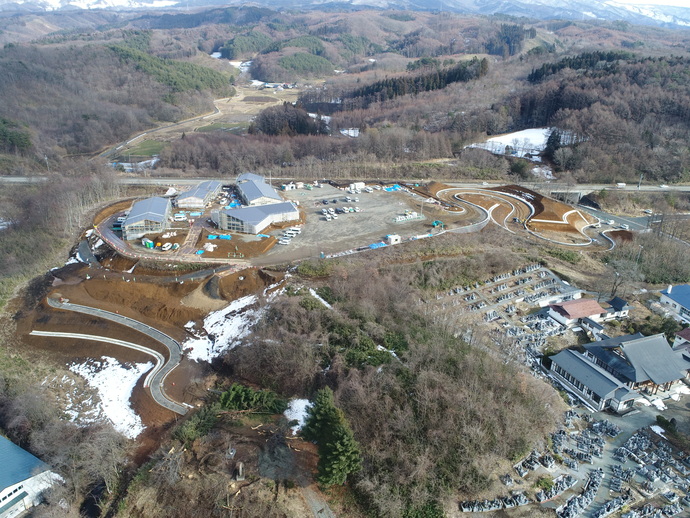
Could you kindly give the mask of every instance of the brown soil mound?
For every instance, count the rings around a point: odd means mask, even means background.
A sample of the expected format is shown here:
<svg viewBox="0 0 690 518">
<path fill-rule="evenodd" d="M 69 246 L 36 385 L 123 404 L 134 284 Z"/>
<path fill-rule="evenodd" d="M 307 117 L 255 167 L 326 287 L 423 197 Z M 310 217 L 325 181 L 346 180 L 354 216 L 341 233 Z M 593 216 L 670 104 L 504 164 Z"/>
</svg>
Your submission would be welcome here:
<svg viewBox="0 0 690 518">
<path fill-rule="evenodd" d="M 219 285 L 219 294 L 223 299 L 232 300 L 257 292 L 265 288 L 282 280 L 284 274 L 272 274 L 263 270 L 250 269 L 228 275 L 220 278 Z"/>
<path fill-rule="evenodd" d="M 423 187 L 417 188 L 421 192 L 426 192 L 432 196 L 436 196 L 439 191 L 449 188 L 451 186 L 435 181 L 430 182 L 430 183 Z"/>
<path fill-rule="evenodd" d="M 195 246 L 200 250 L 205 244 L 210 243 L 216 246 L 214 251 L 204 251 L 204 257 L 228 259 L 236 257 L 241 259 L 261 256 L 273 247 L 277 241 L 274 237 L 264 238 L 259 238 L 253 235 L 239 234 L 233 234 L 231 240 L 219 239 L 208 240 L 208 235 L 228 235 L 223 231 L 216 231 L 203 229 Z"/>
<path fill-rule="evenodd" d="M 63 296 L 71 297 L 73 302 L 99 307 L 113 311 L 113 307 L 122 313 L 129 311 L 137 315 L 142 315 L 158 321 L 166 322 L 180 327 L 190 320 L 196 320 L 203 316 L 200 310 L 193 308 L 181 306 L 177 302 L 197 287 L 198 283 L 191 282 L 160 285 L 140 281 L 124 282 L 120 280 L 94 278 L 79 285 L 83 294 L 74 290 L 70 293 L 64 293 Z M 61 286 L 60 291 L 65 291 Z"/>
<path fill-rule="evenodd" d="M 631 231 L 621 230 L 615 230 L 617 231 L 606 232 L 608 236 L 615 240 L 626 242 L 629 242 L 633 240 L 633 234 Z"/>
<path fill-rule="evenodd" d="M 518 197 L 528 202 L 534 207 L 535 211 L 534 217 L 541 216 L 544 211 L 544 196 L 538 193 L 523 187 L 516 185 L 509 185 L 505 186 L 502 186 L 489 189 L 495 191 L 510 194 Z"/>
</svg>

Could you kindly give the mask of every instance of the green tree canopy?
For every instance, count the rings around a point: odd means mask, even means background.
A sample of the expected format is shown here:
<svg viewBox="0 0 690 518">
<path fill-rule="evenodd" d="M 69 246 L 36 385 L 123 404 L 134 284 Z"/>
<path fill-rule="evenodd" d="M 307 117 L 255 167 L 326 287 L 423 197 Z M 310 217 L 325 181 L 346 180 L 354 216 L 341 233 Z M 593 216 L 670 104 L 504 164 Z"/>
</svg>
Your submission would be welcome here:
<svg viewBox="0 0 690 518">
<path fill-rule="evenodd" d="M 305 439 L 316 442 L 319 447 L 318 482 L 325 486 L 345 483 L 348 474 L 361 470 L 361 451 L 348 422 L 343 412 L 335 406 L 333 392 L 327 387 L 317 392 L 312 405 L 307 408 L 307 418 L 301 433 Z"/>
</svg>

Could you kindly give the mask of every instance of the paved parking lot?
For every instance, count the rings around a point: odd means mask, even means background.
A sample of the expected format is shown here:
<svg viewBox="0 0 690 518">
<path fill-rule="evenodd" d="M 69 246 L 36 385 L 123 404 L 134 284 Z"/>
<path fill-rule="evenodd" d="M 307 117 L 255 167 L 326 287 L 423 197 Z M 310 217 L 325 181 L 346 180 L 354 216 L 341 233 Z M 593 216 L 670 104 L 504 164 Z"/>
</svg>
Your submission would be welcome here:
<svg viewBox="0 0 690 518">
<path fill-rule="evenodd" d="M 311 191 L 303 189 L 282 192 L 285 198 L 299 202 L 300 208 L 306 212 L 307 219 L 300 235 L 296 237 L 287 245 L 277 245 L 260 259 L 266 263 L 310 257 L 319 257 L 321 253 L 329 254 L 364 246 L 384 240 L 387 234 L 399 234 L 405 239 L 416 235 L 429 233 L 435 217 L 429 214 L 422 220 L 415 220 L 396 223 L 395 217 L 404 214 L 405 210 L 420 211 L 409 194 L 404 192 L 390 192 L 375 190 L 371 193 L 364 192 L 353 195 L 332 186 L 324 184 L 321 188 L 315 188 Z M 337 219 L 329 221 L 322 215 L 322 208 L 336 208 L 346 206 L 359 207 L 361 212 L 339 214 Z M 359 199 L 358 202 L 346 202 L 346 196 Z M 270 232 L 277 237 L 281 236 L 281 231 Z M 431 206 L 427 206 L 425 210 L 429 212 Z M 328 200 L 328 204 L 323 204 L 323 200 Z"/>
</svg>

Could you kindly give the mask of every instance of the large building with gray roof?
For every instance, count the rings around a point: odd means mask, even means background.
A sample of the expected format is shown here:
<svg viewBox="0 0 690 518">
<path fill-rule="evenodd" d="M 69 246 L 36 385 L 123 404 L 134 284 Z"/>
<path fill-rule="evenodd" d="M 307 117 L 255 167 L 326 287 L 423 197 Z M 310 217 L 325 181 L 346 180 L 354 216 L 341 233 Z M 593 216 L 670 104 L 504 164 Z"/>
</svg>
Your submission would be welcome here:
<svg viewBox="0 0 690 518">
<path fill-rule="evenodd" d="M 202 209 L 206 207 L 222 189 L 222 184 L 220 181 L 210 180 L 199 183 L 199 184 L 193 188 L 178 195 L 176 199 L 176 206 L 180 208 L 189 209 Z"/>
<path fill-rule="evenodd" d="M 609 408 L 616 412 L 624 412 L 632 408 L 638 395 L 627 387 L 613 375 L 589 360 L 583 355 L 575 351 L 565 350 L 551 357 L 551 374 L 567 389 L 575 394 L 586 403 L 597 411 Z"/>
<path fill-rule="evenodd" d="M 275 204 L 283 201 L 281 197 L 270 184 L 266 183 L 264 177 L 251 173 L 245 173 L 238 176 L 236 181 L 238 193 L 244 204 L 248 206 L 255 206 Z"/>
<path fill-rule="evenodd" d="M 153 197 L 135 202 L 122 225 L 123 238 L 127 240 L 131 240 L 140 238 L 148 234 L 159 233 L 164 231 L 169 227 L 172 208 L 170 200 L 162 197 Z"/>
<path fill-rule="evenodd" d="M 290 202 L 274 203 L 274 204 L 215 211 L 212 215 L 212 219 L 219 229 L 237 232 L 255 234 L 259 233 L 272 224 L 296 221 L 300 218 L 299 211 L 293 203 Z"/>
<path fill-rule="evenodd" d="M 641 333 L 633 334 L 591 343 L 584 346 L 587 358 L 613 375 L 631 389 L 640 390 L 645 390 L 651 394 L 655 394 L 660 390 L 667 391 L 677 382 L 686 377 L 686 366 L 673 351 L 663 333 L 644 337 Z"/>
<path fill-rule="evenodd" d="M 26 510 L 40 503 L 42 493 L 55 483 L 59 481 L 60 477 L 51 471 L 49 466 L 31 454 L 4 437 L 0 436 L 0 488 L 0 518 L 11 518 L 22 515 Z"/>
</svg>

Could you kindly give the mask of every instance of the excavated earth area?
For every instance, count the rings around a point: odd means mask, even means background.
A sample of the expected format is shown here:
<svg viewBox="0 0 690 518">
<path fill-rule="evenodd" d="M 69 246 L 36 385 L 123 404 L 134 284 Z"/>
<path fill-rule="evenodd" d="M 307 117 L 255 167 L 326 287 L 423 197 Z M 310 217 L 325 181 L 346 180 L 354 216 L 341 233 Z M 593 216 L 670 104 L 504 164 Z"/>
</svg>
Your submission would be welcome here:
<svg viewBox="0 0 690 518">
<path fill-rule="evenodd" d="M 73 264 L 52 272 L 53 282 L 47 293 L 49 297 L 66 299 L 72 303 L 103 309 L 141 321 L 165 333 L 181 342 L 190 336 L 183 325 L 194 320 L 198 328 L 202 327 L 203 319 L 209 311 L 220 309 L 236 298 L 259 292 L 279 280 L 282 274 L 276 276 L 253 268 L 222 277 L 214 275 L 199 281 L 175 282 L 175 273 L 152 270 L 158 275 L 145 275 L 143 270 L 136 275 Z M 141 352 L 105 343 L 65 338 L 41 337 L 28 335 L 33 330 L 92 334 L 127 341 L 154 349 L 167 357 L 167 350 L 162 344 L 143 334 L 119 324 L 100 318 L 50 307 L 43 298 L 33 309 L 19 299 L 12 302 L 17 311 L 15 315 L 20 346 L 28 359 L 40 357 L 61 366 L 103 356 L 113 357 L 122 363 L 132 362 L 143 363 L 151 361 L 151 357 Z M 165 390 L 173 400 L 194 405 L 198 404 L 216 379 L 209 365 L 183 358 L 178 367 L 165 379 Z M 147 429 L 137 440 L 142 446 L 139 454 L 144 455 L 156 448 L 160 432 L 179 417 L 156 404 L 143 386 L 143 375 L 133 391 L 130 401 L 135 411 L 141 418 Z M 131 268 L 132 261 L 122 258 L 112 258 L 108 262 L 110 268 L 117 266 Z"/>
</svg>

